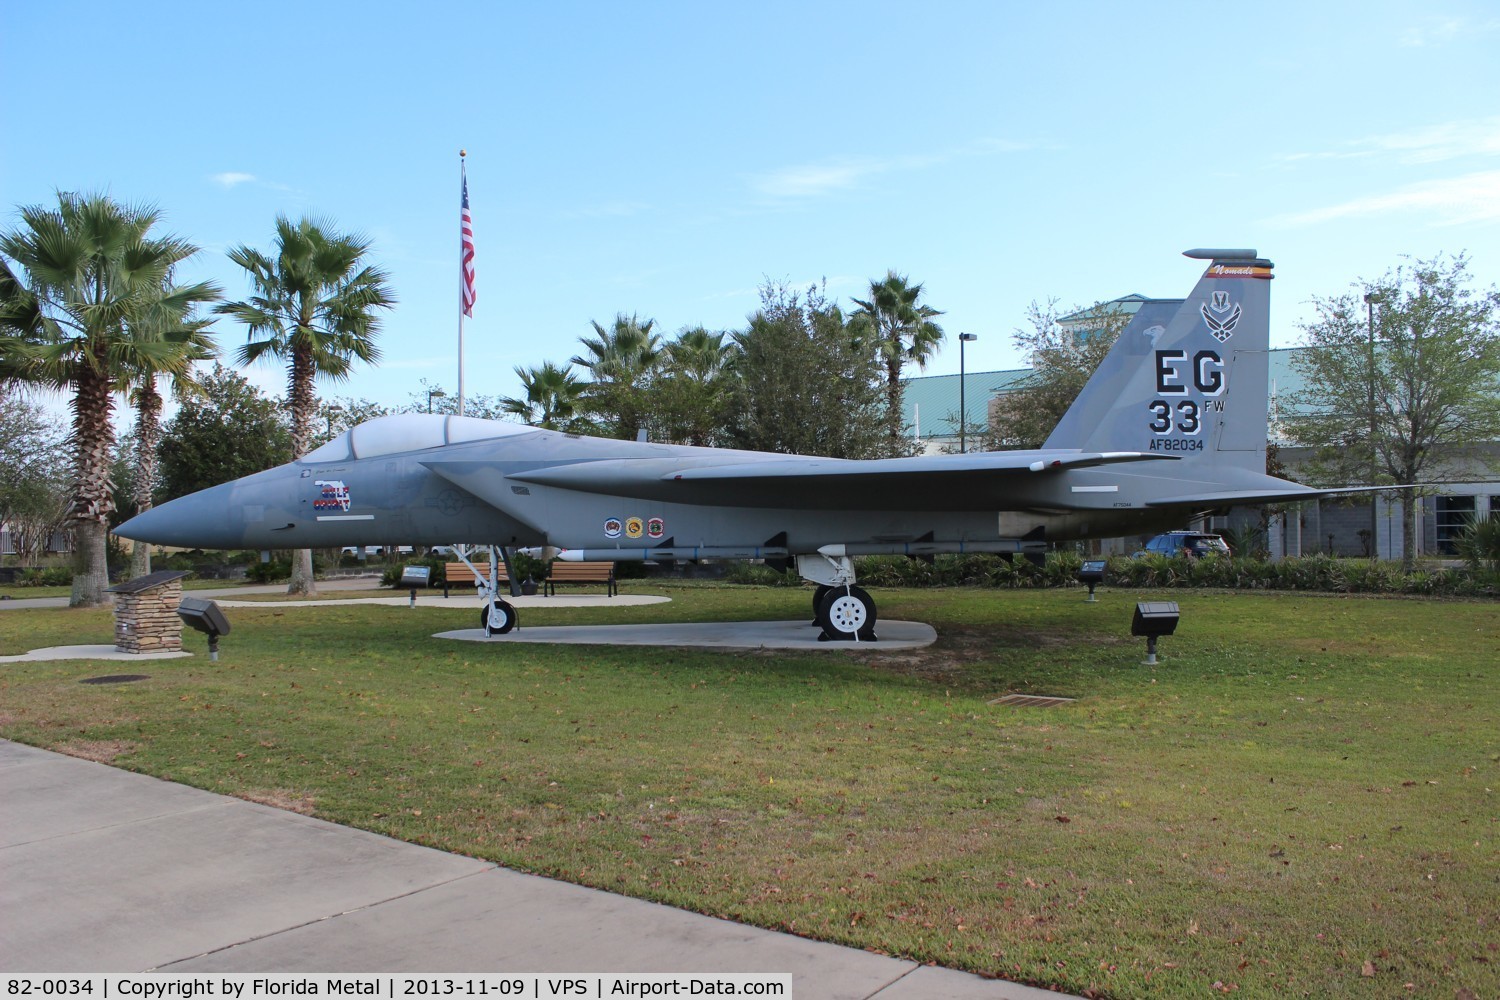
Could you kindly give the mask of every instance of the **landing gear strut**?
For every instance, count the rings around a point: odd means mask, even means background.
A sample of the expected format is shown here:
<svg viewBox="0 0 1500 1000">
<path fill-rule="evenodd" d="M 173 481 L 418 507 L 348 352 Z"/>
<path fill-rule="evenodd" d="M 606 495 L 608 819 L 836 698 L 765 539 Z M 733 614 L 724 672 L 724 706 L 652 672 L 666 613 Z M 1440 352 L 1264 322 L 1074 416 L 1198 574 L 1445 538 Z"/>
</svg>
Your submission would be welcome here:
<svg viewBox="0 0 1500 1000">
<path fill-rule="evenodd" d="M 505 559 L 508 578 L 514 595 L 515 589 L 514 575 L 510 570 L 508 553 L 500 547 L 492 545 L 490 549 L 488 576 L 479 570 L 469 559 L 466 546 L 456 545 L 453 553 L 474 573 L 478 595 L 483 603 L 480 612 L 480 626 L 488 637 L 507 634 L 518 626 L 518 616 L 514 606 L 500 597 L 498 588 L 500 558 Z"/>
</svg>

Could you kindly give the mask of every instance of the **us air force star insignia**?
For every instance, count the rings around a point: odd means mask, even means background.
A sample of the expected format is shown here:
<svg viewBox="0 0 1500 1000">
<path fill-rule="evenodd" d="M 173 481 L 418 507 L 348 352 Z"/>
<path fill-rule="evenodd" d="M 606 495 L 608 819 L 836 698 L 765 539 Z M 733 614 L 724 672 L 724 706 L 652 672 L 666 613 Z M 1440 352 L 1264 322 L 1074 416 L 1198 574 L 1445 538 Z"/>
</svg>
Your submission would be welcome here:
<svg viewBox="0 0 1500 1000">
<path fill-rule="evenodd" d="M 1220 343 L 1226 342 L 1231 336 L 1242 315 L 1242 308 L 1237 304 L 1230 304 L 1228 292 L 1216 289 L 1212 294 L 1210 303 L 1206 303 L 1199 309 L 1212 335 Z"/>
<path fill-rule="evenodd" d="M 452 489 L 445 489 L 434 497 L 425 500 L 425 506 L 436 508 L 444 516 L 452 516 L 458 514 L 465 508 L 473 505 L 474 501 L 472 497 L 466 497 Z"/>
</svg>

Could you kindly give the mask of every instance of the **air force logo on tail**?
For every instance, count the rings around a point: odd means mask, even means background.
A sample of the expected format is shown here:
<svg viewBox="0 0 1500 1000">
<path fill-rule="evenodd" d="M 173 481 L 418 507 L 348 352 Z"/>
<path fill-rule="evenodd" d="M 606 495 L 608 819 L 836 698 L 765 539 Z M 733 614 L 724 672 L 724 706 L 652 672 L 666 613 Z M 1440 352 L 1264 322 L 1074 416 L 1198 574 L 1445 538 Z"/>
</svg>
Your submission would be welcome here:
<svg viewBox="0 0 1500 1000">
<path fill-rule="evenodd" d="M 1222 344 L 1232 336 L 1235 327 L 1241 319 L 1242 311 L 1240 305 L 1230 303 L 1228 291 L 1215 290 L 1212 294 L 1210 302 L 1203 305 L 1200 311 L 1213 337 Z"/>
</svg>

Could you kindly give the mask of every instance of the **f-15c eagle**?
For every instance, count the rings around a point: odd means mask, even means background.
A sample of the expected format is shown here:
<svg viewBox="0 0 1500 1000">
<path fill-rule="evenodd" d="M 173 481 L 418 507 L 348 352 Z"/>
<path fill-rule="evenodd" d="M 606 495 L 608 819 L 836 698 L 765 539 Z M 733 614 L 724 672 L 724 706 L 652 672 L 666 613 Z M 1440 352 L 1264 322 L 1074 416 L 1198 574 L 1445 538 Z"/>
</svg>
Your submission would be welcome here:
<svg viewBox="0 0 1500 1000">
<path fill-rule="evenodd" d="M 801 577 L 819 585 L 816 618 L 829 638 L 872 638 L 876 605 L 855 582 L 854 556 L 873 554 L 991 553 L 1037 555 L 1051 542 L 1153 531 L 1180 523 L 1194 513 L 1241 503 L 1301 500 L 1328 494 L 1265 474 L 1271 262 L 1251 250 L 1199 249 L 1185 255 L 1210 263 L 1187 300 L 1148 303 L 1136 314 L 1041 449 L 856 461 L 594 438 L 475 418 L 412 414 L 382 417 L 360 425 L 291 463 L 168 502 L 128 521 L 117 532 L 128 538 L 172 546 L 283 549 L 380 544 L 488 543 L 500 547 L 557 546 L 565 559 L 594 561 L 748 559 L 794 562 Z M 482 585 L 486 631 L 507 632 L 516 619 L 512 606 Z"/>
</svg>

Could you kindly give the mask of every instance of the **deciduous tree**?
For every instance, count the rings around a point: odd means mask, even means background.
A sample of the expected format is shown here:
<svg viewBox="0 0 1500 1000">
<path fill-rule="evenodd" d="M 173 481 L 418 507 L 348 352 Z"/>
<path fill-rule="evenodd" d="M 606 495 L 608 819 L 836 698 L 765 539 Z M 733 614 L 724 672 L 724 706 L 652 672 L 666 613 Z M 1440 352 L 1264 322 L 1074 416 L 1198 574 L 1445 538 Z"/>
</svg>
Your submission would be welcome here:
<svg viewBox="0 0 1500 1000">
<path fill-rule="evenodd" d="M 183 400 L 173 417 L 163 427 L 160 446 L 158 501 L 166 501 L 285 463 L 291 448 L 291 437 L 282 408 L 276 400 L 267 398 L 238 372 L 216 363 L 211 371 L 200 378 L 201 393 Z"/>
<path fill-rule="evenodd" d="M 988 450 L 1040 448 L 1112 346 L 1131 317 L 1110 303 L 1100 303 L 1088 309 L 1061 315 L 1055 298 L 1042 304 L 1033 301 L 1027 309 L 1027 328 L 1015 329 L 1012 341 L 1029 359 L 1033 370 L 1018 386 L 995 400 L 984 445 Z"/>
<path fill-rule="evenodd" d="M 1475 477 L 1474 463 L 1489 464 L 1482 447 L 1500 436 L 1500 292 L 1472 288 L 1467 258 L 1461 255 L 1403 264 L 1373 282 L 1362 282 L 1345 294 L 1313 299 L 1317 317 L 1304 327 L 1305 348 L 1292 361 L 1306 382 L 1295 402 L 1298 413 L 1285 421 L 1290 439 L 1318 449 L 1307 473 L 1317 485 L 1343 486 L 1370 482 L 1372 470 L 1380 483 L 1409 484 Z M 1402 505 L 1403 561 L 1409 570 L 1415 557 L 1415 496 Z M 1374 308 L 1373 338 L 1366 296 Z"/>
<path fill-rule="evenodd" d="M 8 531 L 23 565 L 35 565 L 48 539 L 61 528 L 67 516 L 70 497 L 65 424 L 42 407 L 21 387 L 0 382 L 0 411 L 6 415 L 0 422 L 0 522 Z"/>
<path fill-rule="evenodd" d="M 725 431 L 730 445 L 749 449 L 850 458 L 875 458 L 887 454 L 883 373 L 876 354 L 817 285 L 800 294 L 781 284 L 769 282 L 761 290 L 761 308 L 749 318 L 748 328 L 732 335 L 738 352 L 731 363 L 735 377 Z"/>
</svg>

